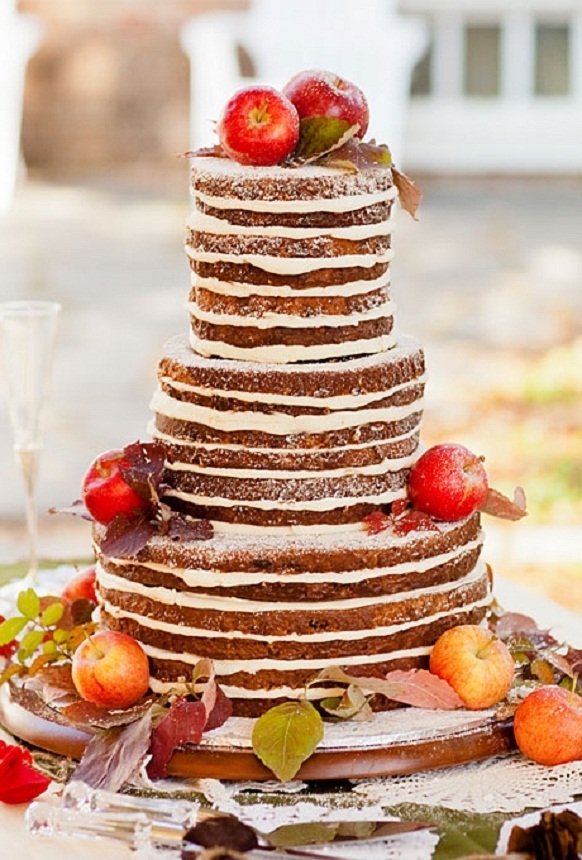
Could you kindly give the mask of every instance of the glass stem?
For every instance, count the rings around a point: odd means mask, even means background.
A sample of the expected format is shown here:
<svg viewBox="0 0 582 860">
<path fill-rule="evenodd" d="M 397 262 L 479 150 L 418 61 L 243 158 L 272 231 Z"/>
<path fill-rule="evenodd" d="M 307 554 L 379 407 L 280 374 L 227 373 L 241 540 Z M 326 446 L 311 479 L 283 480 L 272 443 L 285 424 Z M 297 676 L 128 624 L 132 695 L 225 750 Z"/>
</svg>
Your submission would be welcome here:
<svg viewBox="0 0 582 860">
<path fill-rule="evenodd" d="M 29 552 L 29 564 L 28 581 L 33 586 L 36 582 L 38 571 L 38 513 L 36 493 L 39 461 L 39 452 L 37 448 L 25 448 L 16 450 L 16 458 L 24 480 L 26 504 L 26 517 Z"/>
</svg>

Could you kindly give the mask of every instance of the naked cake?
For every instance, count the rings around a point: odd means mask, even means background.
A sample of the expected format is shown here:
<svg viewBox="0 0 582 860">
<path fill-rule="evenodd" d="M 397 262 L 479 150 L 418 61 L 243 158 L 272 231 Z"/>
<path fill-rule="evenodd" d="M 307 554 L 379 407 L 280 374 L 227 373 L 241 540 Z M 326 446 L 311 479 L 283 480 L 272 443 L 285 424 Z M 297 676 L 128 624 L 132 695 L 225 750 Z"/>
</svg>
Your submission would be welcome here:
<svg viewBox="0 0 582 860">
<path fill-rule="evenodd" d="M 151 437 L 167 446 L 164 502 L 189 517 L 210 520 L 215 532 L 211 540 L 177 542 L 158 534 L 133 558 L 108 557 L 99 550 L 101 527 L 95 529 L 102 623 L 138 638 L 150 658 L 152 690 L 161 693 L 189 681 L 198 659 L 211 658 L 220 684 L 233 703 L 235 714 L 253 716 L 282 701 L 307 695 L 314 701 L 330 694 L 325 685 L 311 683 L 321 669 L 336 664 L 355 674 L 385 673 L 391 669 L 426 666 L 432 645 L 443 631 L 460 623 L 480 623 L 490 600 L 489 576 L 480 556 L 482 539 L 478 512 L 459 522 L 433 523 L 431 529 L 398 530 L 395 515 L 391 526 L 373 534 L 365 523 L 374 512 L 394 513 L 406 504 L 408 475 L 418 456 L 425 375 L 423 348 L 412 339 L 395 333 L 390 287 L 391 238 L 397 192 L 392 168 L 379 165 L 355 172 L 318 165 L 245 167 L 227 158 L 197 157 L 192 161 L 193 212 L 187 223 L 186 251 L 193 275 L 188 303 L 189 331 L 168 341 L 159 363 L 159 384 L 152 401 Z M 375 707 L 391 706 L 375 696 Z"/>
</svg>

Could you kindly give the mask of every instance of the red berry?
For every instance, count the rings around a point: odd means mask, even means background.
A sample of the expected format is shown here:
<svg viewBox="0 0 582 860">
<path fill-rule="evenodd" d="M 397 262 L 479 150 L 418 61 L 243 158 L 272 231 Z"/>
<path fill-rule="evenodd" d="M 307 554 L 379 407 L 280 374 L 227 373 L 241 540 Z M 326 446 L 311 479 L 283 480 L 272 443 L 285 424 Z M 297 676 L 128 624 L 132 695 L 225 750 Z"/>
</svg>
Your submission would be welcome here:
<svg viewBox="0 0 582 860">
<path fill-rule="evenodd" d="M 412 469 L 409 478 L 409 494 L 413 507 L 439 520 L 448 521 L 460 520 L 471 515 L 484 503 L 488 493 L 488 484 L 487 477 L 481 458 L 462 445 L 450 443 L 436 445 L 424 452 Z"/>
<path fill-rule="evenodd" d="M 129 465 L 122 450 L 112 450 L 101 454 L 90 466 L 82 482 L 82 490 L 83 500 L 88 511 L 98 523 L 106 525 L 119 513 L 130 514 L 149 508 L 150 502 L 137 494 L 124 478 L 121 469 Z"/>
<path fill-rule="evenodd" d="M 18 643 L 16 639 L 12 640 L 12 641 L 0 646 L 0 656 L 8 659 L 14 654 L 18 647 Z M 0 624 L 5 621 L 4 617 L 0 615 Z"/>
<path fill-rule="evenodd" d="M 222 147 L 231 158 L 244 165 L 269 166 L 277 164 L 284 160 L 295 148 L 299 139 L 299 119 L 296 109 L 284 95 L 272 87 L 264 86 L 249 86 L 238 91 L 233 95 L 224 108 L 217 126 L 218 135 Z"/>
</svg>

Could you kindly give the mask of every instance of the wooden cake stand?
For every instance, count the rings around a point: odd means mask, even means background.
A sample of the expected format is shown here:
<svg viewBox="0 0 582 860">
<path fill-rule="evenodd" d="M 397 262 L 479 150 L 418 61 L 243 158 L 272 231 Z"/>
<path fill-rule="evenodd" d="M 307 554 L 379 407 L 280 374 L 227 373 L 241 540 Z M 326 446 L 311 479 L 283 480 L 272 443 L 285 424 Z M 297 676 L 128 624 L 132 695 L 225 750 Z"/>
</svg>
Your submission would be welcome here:
<svg viewBox="0 0 582 860">
<path fill-rule="evenodd" d="M 509 753 L 515 749 L 511 720 L 498 721 L 492 711 L 424 711 L 414 708 L 378 713 L 371 722 L 333 724 L 327 725 L 324 739 L 313 755 L 303 764 L 296 777 L 300 780 L 333 780 L 368 778 L 416 773 L 421 771 L 463 764 Z M 247 718 L 231 718 L 224 726 L 207 734 L 199 745 L 188 745 L 174 753 L 169 766 L 169 775 L 184 778 L 211 778 L 227 780 L 273 780 L 273 773 L 263 765 L 253 753 L 250 738 L 254 721 Z M 36 698 L 12 692 L 8 683 L 0 689 L 0 723 L 17 738 L 41 749 L 76 759 L 80 758 L 92 734 L 74 727 Z"/>
</svg>

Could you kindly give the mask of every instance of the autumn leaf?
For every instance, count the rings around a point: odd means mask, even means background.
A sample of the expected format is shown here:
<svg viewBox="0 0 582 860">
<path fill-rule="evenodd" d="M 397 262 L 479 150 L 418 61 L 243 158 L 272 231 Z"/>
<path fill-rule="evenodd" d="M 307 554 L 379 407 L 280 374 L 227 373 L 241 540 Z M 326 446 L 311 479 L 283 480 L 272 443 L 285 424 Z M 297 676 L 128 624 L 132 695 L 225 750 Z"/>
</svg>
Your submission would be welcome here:
<svg viewBox="0 0 582 860">
<path fill-rule="evenodd" d="M 489 488 L 486 498 L 480 509 L 481 512 L 500 518 L 515 521 L 520 519 L 527 515 L 525 494 L 522 488 L 517 487 L 514 492 L 514 496 L 513 501 L 495 489 Z"/>
<path fill-rule="evenodd" d="M 333 681 L 350 685 L 356 684 L 366 691 L 383 695 L 391 700 L 417 707 L 448 710 L 462 707 L 462 702 L 448 683 L 424 669 L 398 670 L 389 673 L 383 678 L 350 675 L 340 668 L 333 666 L 320 671 L 316 681 Z"/>
<path fill-rule="evenodd" d="M 149 747 L 151 730 L 151 708 L 139 718 L 130 724 L 120 727 L 115 727 L 100 731 L 91 738 L 73 775 L 72 779 L 86 782 L 92 788 L 116 792 L 136 774 L 145 758 Z"/>
<path fill-rule="evenodd" d="M 252 746 L 257 757 L 283 782 L 289 781 L 296 775 L 304 761 L 310 757 L 323 737 L 323 720 L 313 705 L 305 700 L 288 702 L 275 706 L 259 717 L 254 726 L 252 734 Z"/>
<path fill-rule="evenodd" d="M 320 160 L 322 156 L 340 148 L 358 132 L 359 125 L 351 125 L 345 120 L 334 117 L 322 116 L 315 116 L 302 119 L 300 123 L 300 135 L 298 144 L 285 165 L 294 166 Z"/>
<path fill-rule="evenodd" d="M 417 221 L 416 214 L 422 200 L 422 193 L 418 185 L 405 174 L 401 172 L 392 166 L 392 171 L 394 183 L 398 190 L 401 207 Z"/>
</svg>

